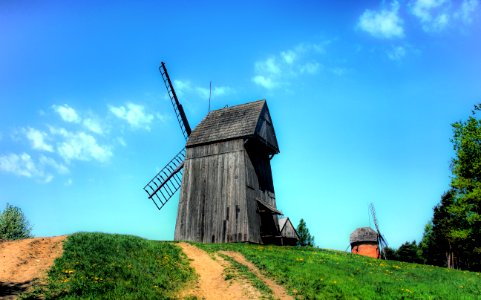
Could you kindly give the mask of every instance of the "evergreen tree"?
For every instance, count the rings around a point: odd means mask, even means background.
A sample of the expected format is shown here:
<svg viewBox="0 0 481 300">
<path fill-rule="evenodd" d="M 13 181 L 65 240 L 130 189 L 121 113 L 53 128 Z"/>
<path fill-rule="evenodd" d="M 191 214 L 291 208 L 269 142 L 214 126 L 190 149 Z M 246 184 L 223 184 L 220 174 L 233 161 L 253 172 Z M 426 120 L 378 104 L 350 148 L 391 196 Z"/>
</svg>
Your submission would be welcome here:
<svg viewBox="0 0 481 300">
<path fill-rule="evenodd" d="M 298 226 L 296 230 L 299 236 L 298 246 L 314 246 L 314 236 L 311 235 L 305 221 L 301 219 Z"/>
<path fill-rule="evenodd" d="M 396 253 L 397 260 L 406 262 L 415 263 L 422 263 L 423 261 L 421 251 L 420 251 L 418 246 L 415 241 L 410 242 L 412 243 L 406 242 L 400 246 Z"/>
<path fill-rule="evenodd" d="M 20 208 L 13 206 L 7 203 L 5 210 L 0 214 L 0 240 L 14 240 L 26 238 L 31 237 L 31 228 L 22 211 Z"/>
</svg>

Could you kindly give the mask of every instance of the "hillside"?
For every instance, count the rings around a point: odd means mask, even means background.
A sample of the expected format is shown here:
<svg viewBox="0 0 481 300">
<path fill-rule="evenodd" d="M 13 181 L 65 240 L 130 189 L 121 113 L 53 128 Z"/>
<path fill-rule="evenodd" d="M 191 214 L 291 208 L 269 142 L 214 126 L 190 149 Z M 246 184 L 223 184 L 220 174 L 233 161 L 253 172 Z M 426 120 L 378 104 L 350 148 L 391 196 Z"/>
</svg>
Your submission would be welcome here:
<svg viewBox="0 0 481 300">
<path fill-rule="evenodd" d="M 473 299 L 481 295 L 481 275 L 477 273 L 458 271 L 429 266 L 371 259 L 343 252 L 309 248 L 266 246 L 242 244 L 185 244 L 151 241 L 132 236 L 95 233 L 79 233 L 69 236 L 65 242 L 63 256 L 56 260 L 48 275 L 47 283 L 24 295 L 23 298 L 145 298 L 212 298 L 209 293 L 215 290 L 230 289 L 224 298 L 265 298 L 287 298 L 291 297 L 308 299 L 345 298 L 378 299 L 416 298 Z"/>
</svg>

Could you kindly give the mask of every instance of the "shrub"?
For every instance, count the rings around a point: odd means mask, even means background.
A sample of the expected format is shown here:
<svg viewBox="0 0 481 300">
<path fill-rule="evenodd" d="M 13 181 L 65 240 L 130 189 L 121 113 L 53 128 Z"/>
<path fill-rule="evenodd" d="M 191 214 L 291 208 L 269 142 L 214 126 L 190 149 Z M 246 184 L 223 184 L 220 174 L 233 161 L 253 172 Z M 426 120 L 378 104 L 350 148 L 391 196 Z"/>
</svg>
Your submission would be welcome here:
<svg viewBox="0 0 481 300">
<path fill-rule="evenodd" d="M 20 239 L 27 238 L 31 237 L 31 228 L 21 209 L 15 206 L 13 206 L 7 203 L 5 210 L 0 214 L 0 240 L 15 240 Z"/>
</svg>

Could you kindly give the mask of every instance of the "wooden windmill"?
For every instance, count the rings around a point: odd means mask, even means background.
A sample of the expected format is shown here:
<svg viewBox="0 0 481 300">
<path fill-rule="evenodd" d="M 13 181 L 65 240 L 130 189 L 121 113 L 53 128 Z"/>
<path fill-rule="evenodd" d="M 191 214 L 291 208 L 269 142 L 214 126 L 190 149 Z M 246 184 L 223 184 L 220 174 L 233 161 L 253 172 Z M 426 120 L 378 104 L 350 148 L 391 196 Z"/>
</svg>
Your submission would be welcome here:
<svg viewBox="0 0 481 300">
<path fill-rule="evenodd" d="M 380 231 L 374 207 L 375 206 L 371 203 L 369 207 L 369 210 L 373 220 L 376 230 L 374 230 L 370 227 L 362 227 L 357 229 L 351 233 L 350 238 L 351 252 L 353 253 L 371 257 L 376 258 L 382 258 L 386 259 L 385 248 L 388 247 L 387 243 Z"/>
<path fill-rule="evenodd" d="M 283 214 L 277 210 L 270 161 L 274 155 L 280 152 L 266 100 L 262 100 L 212 111 L 208 114 L 192 132 L 181 104 L 178 99 L 164 63 L 161 63 L 160 70 L 187 145 L 143 188 L 160 210 L 180 187 L 180 195 L 174 239 L 201 242 L 234 242 L 279 243 L 280 237 L 277 215 Z"/>
</svg>

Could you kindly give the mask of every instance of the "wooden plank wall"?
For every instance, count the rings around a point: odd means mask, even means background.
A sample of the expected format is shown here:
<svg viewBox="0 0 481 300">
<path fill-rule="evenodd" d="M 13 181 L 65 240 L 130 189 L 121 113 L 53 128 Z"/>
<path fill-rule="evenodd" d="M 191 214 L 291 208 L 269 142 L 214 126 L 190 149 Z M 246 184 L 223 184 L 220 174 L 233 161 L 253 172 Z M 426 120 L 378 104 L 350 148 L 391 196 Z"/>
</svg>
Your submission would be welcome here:
<svg viewBox="0 0 481 300">
<path fill-rule="evenodd" d="M 260 232 L 261 220 L 257 208 L 257 199 L 276 207 L 270 164 L 267 153 L 258 150 L 263 144 L 256 144 L 246 150 L 244 139 L 239 139 L 187 148 L 175 233 L 175 240 L 184 240 L 208 243 L 217 242 L 243 242 L 262 243 Z M 273 224 L 278 225 L 276 214 L 272 219 Z"/>
<path fill-rule="evenodd" d="M 250 241 L 247 213 L 244 164 L 244 141 L 240 139 L 195 147 L 187 148 L 186 159 L 184 165 L 184 176 L 181 191 L 175 235 L 175 240 L 184 240 L 208 243 L 215 242 L 231 242 Z"/>
</svg>

